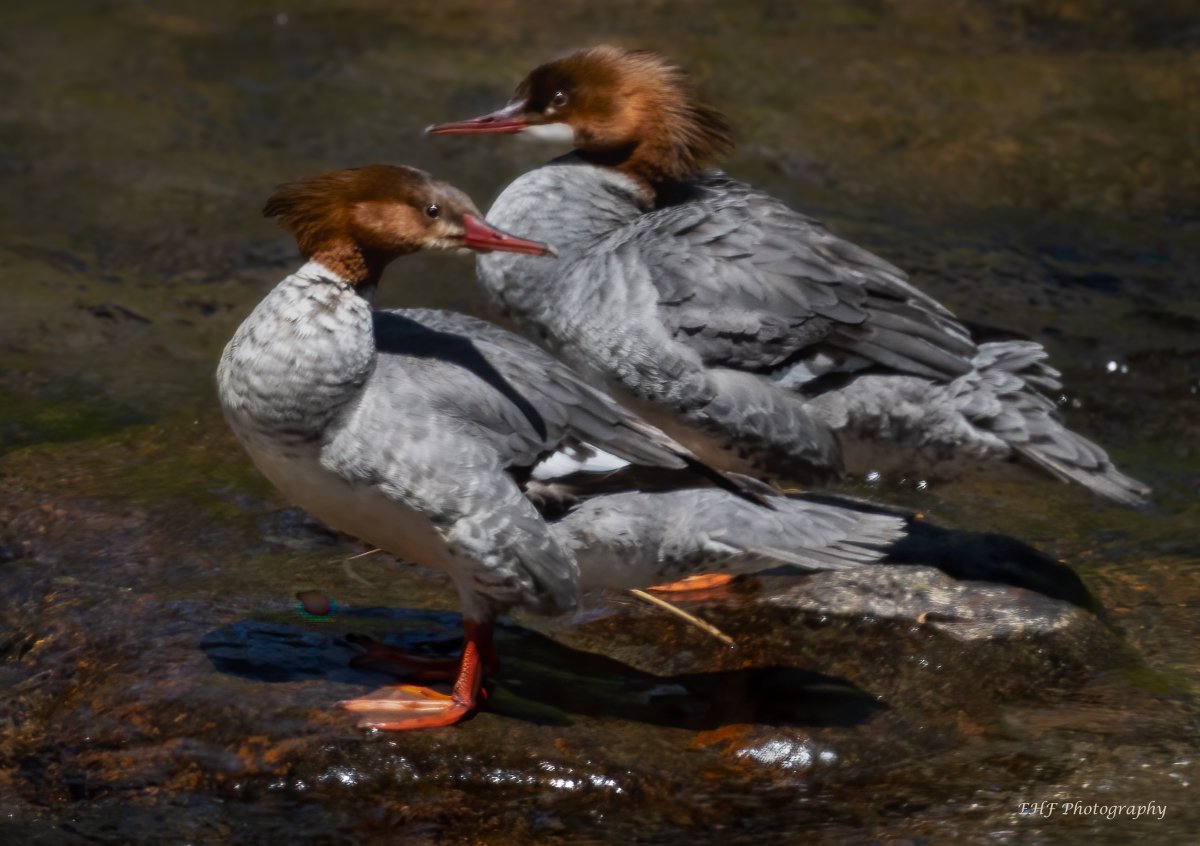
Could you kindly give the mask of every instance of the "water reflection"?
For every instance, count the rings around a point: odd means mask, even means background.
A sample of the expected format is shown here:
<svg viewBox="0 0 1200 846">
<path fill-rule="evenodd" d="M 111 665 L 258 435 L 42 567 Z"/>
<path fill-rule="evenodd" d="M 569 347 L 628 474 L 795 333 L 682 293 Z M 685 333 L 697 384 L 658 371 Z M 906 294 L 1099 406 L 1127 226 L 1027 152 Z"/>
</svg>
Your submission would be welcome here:
<svg viewBox="0 0 1200 846">
<path fill-rule="evenodd" d="M 773 725 L 855 725 L 887 705 L 845 680 L 797 668 L 764 666 L 722 672 L 663 675 L 647 673 L 602 655 L 573 649 L 532 631 L 501 627 L 496 645 L 504 660 L 486 709 L 489 715 L 501 715 L 542 724 L 570 725 L 571 714 L 707 731 L 737 722 Z M 217 670 L 261 682 L 288 682 L 320 678 L 372 688 L 388 682 L 380 673 L 353 669 L 358 653 L 353 640 L 279 624 L 244 621 L 207 634 L 200 645 Z M 449 619 L 403 609 L 344 609 L 340 623 L 352 627 L 356 618 L 424 619 L 445 625 Z M 457 646 L 443 638 L 431 643 L 412 633 L 405 638 L 385 637 L 385 643 L 414 653 L 445 657 Z"/>
</svg>

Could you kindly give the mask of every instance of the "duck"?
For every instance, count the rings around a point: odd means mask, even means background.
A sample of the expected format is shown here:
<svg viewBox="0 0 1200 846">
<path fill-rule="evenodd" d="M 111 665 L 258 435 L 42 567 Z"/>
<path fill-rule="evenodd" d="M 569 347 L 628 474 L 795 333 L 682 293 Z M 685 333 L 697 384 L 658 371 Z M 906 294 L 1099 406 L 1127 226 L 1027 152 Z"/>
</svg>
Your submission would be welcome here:
<svg viewBox="0 0 1200 846">
<path fill-rule="evenodd" d="M 732 148 L 731 123 L 699 98 L 683 70 L 655 52 L 600 45 L 573 52 L 530 70 L 505 106 L 484 116 L 428 126 L 429 135 L 523 134 L 571 141 L 574 151 L 520 176 L 505 187 L 489 210 L 489 220 L 553 244 L 558 256 L 548 260 L 495 252 L 477 261 L 477 279 L 521 331 L 716 468 L 779 482 L 821 485 L 852 475 L 869 480 L 890 473 L 923 479 L 952 478 L 1021 465 L 1129 506 L 1145 503 L 1150 488 L 1117 469 L 1101 446 L 1067 428 L 1052 397 L 1061 394 L 1061 376 L 1040 344 L 1027 340 L 978 341 L 950 310 L 914 286 L 904 272 L 772 196 L 713 168 Z"/>
<path fill-rule="evenodd" d="M 716 470 L 525 338 L 475 317 L 431 309 L 375 309 L 372 302 L 385 269 L 395 259 L 421 251 L 507 253 L 549 259 L 551 247 L 507 233 L 484 220 L 467 194 L 419 170 L 395 165 L 374 165 L 325 173 L 280 186 L 263 209 L 295 238 L 305 263 L 271 289 L 242 322 L 223 351 L 217 371 L 218 397 L 227 422 L 254 464 L 285 498 L 331 527 L 404 559 L 448 574 L 463 607 L 463 653 L 449 662 L 392 655 L 423 679 L 451 681 L 450 692 L 401 683 L 342 704 L 368 726 L 391 731 L 449 726 L 476 712 L 486 695 L 485 678 L 498 667 L 492 630 L 497 617 L 517 607 L 545 615 L 571 613 L 585 589 L 642 587 L 700 572 L 744 573 L 782 564 L 823 569 L 878 563 L 908 531 L 898 515 L 786 497 L 759 483 Z"/>
</svg>

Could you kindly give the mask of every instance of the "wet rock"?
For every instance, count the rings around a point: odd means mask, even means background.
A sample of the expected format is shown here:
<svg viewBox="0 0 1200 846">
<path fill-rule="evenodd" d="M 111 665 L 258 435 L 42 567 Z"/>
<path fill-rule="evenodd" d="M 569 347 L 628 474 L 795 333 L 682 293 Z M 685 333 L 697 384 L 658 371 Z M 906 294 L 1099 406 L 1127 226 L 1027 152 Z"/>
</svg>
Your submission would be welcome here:
<svg viewBox="0 0 1200 846">
<path fill-rule="evenodd" d="M 164 831 L 201 842 L 237 841 L 230 832 L 254 831 L 254 839 L 347 842 L 498 840 L 504 842 L 634 841 L 652 829 L 670 841 L 714 829 L 749 838 L 824 824 L 832 812 L 858 825 L 873 818 L 872 796 L 933 807 L 947 784 L 976 778 L 979 766 L 1011 793 L 1030 777 L 1026 763 L 991 763 L 979 738 L 1007 730 L 995 703 L 1032 704 L 1049 689 L 1074 690 L 1096 669 L 1121 666 L 1111 638 L 1087 610 L 1013 586 L 957 581 L 939 569 L 911 564 L 802 576 L 782 575 L 746 580 L 724 594 L 682 603 L 727 631 L 738 644 L 733 650 L 655 609 L 616 595 L 593 595 L 577 619 L 518 618 L 497 631 L 501 666 L 484 711 L 456 728 L 396 735 L 365 732 L 336 704 L 396 679 L 355 667 L 357 632 L 431 658 L 455 654 L 462 632 L 452 587 L 422 571 L 372 556 L 346 563 L 361 547 L 333 537 L 288 546 L 261 539 L 264 531 L 303 538 L 312 530 L 293 510 L 269 512 L 253 497 L 236 509 L 217 491 L 198 509 L 188 483 L 176 491 L 166 481 L 193 478 L 171 463 L 152 476 L 155 498 L 124 506 L 98 467 L 144 455 L 118 444 L 78 451 L 77 460 L 23 463 L 24 488 L 0 495 L 12 532 L 31 541 L 23 558 L 8 563 L 5 617 L 21 635 L 5 649 L 7 702 L 1 703 L 0 782 L 13 797 L 4 807 L 21 842 L 101 833 L 117 842 L 150 842 Z M 329 615 L 312 615 L 295 596 L 313 590 L 331 599 Z"/>
<path fill-rule="evenodd" d="M 631 644 L 656 637 L 652 630 L 670 626 L 668 655 L 655 654 L 656 667 L 674 672 L 694 661 L 711 662 L 715 667 L 791 665 L 851 684 L 892 708 L 985 708 L 998 697 L 1029 697 L 1048 687 L 1077 684 L 1118 660 L 1117 638 L 1093 612 L 1018 587 L 957 580 L 931 567 L 875 566 L 796 577 L 774 576 L 746 580 L 722 596 L 699 601 L 673 598 L 682 608 L 713 624 L 736 641 L 735 649 L 726 649 L 694 627 L 624 605 L 620 622 L 600 620 L 583 627 L 591 639 L 604 632 L 610 648 L 642 668 L 646 653 L 635 655 Z M 580 635 L 563 632 L 574 646 Z"/>
<path fill-rule="evenodd" d="M 1086 644 L 1083 633 L 1092 634 L 1101 626 L 1093 615 L 1073 605 L 1032 592 L 1001 585 L 956 581 L 938 570 L 924 567 L 865 567 L 848 570 L 814 574 L 792 587 L 772 593 L 761 600 L 767 605 L 800 615 L 874 620 L 921 626 L 962 641 L 1010 642 L 1037 636 L 1067 635 L 1064 650 L 1077 643 L 1082 649 Z"/>
</svg>

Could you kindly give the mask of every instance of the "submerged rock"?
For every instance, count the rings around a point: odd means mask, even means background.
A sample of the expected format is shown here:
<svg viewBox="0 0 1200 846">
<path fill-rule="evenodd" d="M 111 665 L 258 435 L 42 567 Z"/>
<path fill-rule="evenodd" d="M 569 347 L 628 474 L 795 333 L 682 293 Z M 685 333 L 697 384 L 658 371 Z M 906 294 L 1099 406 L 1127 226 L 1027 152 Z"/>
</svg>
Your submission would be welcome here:
<svg viewBox="0 0 1200 846">
<path fill-rule="evenodd" d="M 1061 653 L 1083 659 L 1095 648 L 1090 643 L 1102 626 L 1093 614 L 1069 603 L 1025 589 L 987 583 L 956 580 L 931 567 L 888 567 L 882 566 L 818 573 L 762 598 L 765 605 L 812 618 L 867 619 L 925 627 L 960 641 L 989 641 L 997 645 L 1053 635 L 1063 638 Z"/>
</svg>

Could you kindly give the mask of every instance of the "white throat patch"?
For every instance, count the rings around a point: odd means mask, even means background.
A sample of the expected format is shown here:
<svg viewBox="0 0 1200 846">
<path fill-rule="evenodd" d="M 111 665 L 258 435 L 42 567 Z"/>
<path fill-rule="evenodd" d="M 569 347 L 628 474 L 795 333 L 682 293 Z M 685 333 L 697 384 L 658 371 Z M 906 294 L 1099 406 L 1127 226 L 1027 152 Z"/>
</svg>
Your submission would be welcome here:
<svg viewBox="0 0 1200 846">
<path fill-rule="evenodd" d="M 538 141 L 574 145 L 574 131 L 568 124 L 561 122 L 556 123 L 542 124 L 528 126 L 520 132 L 520 137 Z"/>
</svg>

